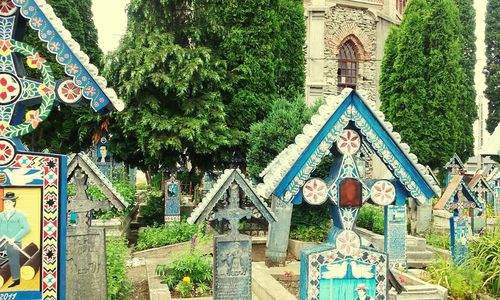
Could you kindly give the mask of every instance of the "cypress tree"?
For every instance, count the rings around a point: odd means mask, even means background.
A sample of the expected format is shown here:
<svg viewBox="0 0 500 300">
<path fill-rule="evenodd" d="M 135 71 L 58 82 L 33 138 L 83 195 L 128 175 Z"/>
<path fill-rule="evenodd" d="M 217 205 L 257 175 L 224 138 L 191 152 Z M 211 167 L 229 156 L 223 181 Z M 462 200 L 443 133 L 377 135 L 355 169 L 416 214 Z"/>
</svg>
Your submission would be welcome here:
<svg viewBox="0 0 500 300">
<path fill-rule="evenodd" d="M 387 118 L 393 125 L 395 130 L 401 134 L 402 140 L 410 145 L 412 150 L 423 162 L 430 161 L 432 154 L 428 141 L 422 139 L 421 132 L 428 132 L 428 121 L 421 117 L 426 114 L 427 98 L 427 84 L 426 77 L 427 59 L 424 52 L 425 48 L 425 23 L 429 17 L 429 8 L 425 0 L 413 0 L 408 3 L 405 12 L 405 16 L 397 33 L 393 31 L 386 50 L 391 57 L 386 58 L 382 67 L 381 98 L 383 110 Z M 393 85 L 397 87 L 394 91 Z"/>
<path fill-rule="evenodd" d="M 473 155 L 474 139 L 473 123 L 478 117 L 478 113 L 476 103 L 475 78 L 476 51 L 475 40 L 476 42 L 475 29 L 475 12 L 473 4 L 473 0 L 455 0 L 459 12 L 460 30 L 461 41 L 463 56 L 460 64 L 464 72 L 464 79 L 460 86 L 462 90 L 461 95 L 458 99 L 458 118 L 460 121 L 458 131 L 458 140 L 456 153 L 461 157 L 465 159 Z"/>
<path fill-rule="evenodd" d="M 226 149 L 223 153 L 233 153 L 234 157 L 244 158 L 248 148 L 248 135 L 250 125 L 263 119 L 269 114 L 272 103 L 281 97 L 291 99 L 304 92 L 304 58 L 303 47 L 305 40 L 305 26 L 303 16 L 303 3 L 299 0 L 250 0 L 246 1 L 228 0 L 202 0 L 196 4 L 194 16 L 201 32 L 199 43 L 212 49 L 214 54 L 226 63 L 228 72 L 222 94 L 229 128 L 234 129 L 238 142 L 237 147 Z"/>
<path fill-rule="evenodd" d="M 427 105 L 426 105 L 429 127 L 427 133 L 431 137 L 427 141 L 432 154 L 429 164 L 431 167 L 444 166 L 449 159 L 457 149 L 459 141 L 458 136 L 466 133 L 457 131 L 460 129 L 459 122 L 467 122 L 467 120 L 461 120 L 458 111 L 459 99 L 462 95 L 464 74 L 460 64 L 463 60 L 461 56 L 462 54 L 460 30 L 460 24 L 458 16 L 458 11 L 452 0 L 432 0 L 430 5 L 431 11 L 426 28 L 428 35 L 427 61 L 426 76 L 428 84 Z"/>
<path fill-rule="evenodd" d="M 399 27 L 393 27 L 390 32 L 385 42 L 384 49 L 384 55 L 381 68 L 383 71 L 380 77 L 380 88 L 379 90 L 381 102 L 381 108 L 388 116 L 395 114 L 392 106 L 395 102 L 392 96 L 400 94 L 401 84 L 402 83 L 398 75 L 400 74 L 394 71 L 396 58 L 398 53 L 398 39 Z"/>
<path fill-rule="evenodd" d="M 400 133 L 404 142 L 408 143 L 421 162 L 429 165 L 433 168 L 442 167 L 457 149 L 459 124 L 457 109 L 463 90 L 460 85 L 464 83 L 464 72 L 460 65 L 462 61 L 462 49 L 460 45 L 460 27 L 457 8 L 451 0 L 411 0 L 405 11 L 405 16 L 397 33 L 392 32 L 387 41 L 386 54 L 382 65 L 381 90 L 382 109 L 390 122 L 394 125 L 394 129 Z"/>
<path fill-rule="evenodd" d="M 486 123 L 488 132 L 493 133 L 494 131 L 500 123 L 500 0 L 489 0 L 488 3 L 486 15 L 486 29 L 485 33 L 486 49 L 487 62 L 486 71 L 487 69 L 486 83 L 487 87 L 485 91 L 485 95 L 489 101 L 488 106 L 488 117 Z"/>
</svg>

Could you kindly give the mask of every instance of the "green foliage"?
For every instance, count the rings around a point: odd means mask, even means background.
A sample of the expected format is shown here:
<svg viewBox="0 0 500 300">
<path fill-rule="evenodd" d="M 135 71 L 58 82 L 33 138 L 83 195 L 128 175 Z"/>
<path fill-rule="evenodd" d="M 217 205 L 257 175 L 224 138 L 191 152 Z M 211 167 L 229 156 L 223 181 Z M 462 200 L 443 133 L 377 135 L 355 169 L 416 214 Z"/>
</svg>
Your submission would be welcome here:
<svg viewBox="0 0 500 300">
<path fill-rule="evenodd" d="M 173 244 L 183 242 L 189 241 L 193 236 L 199 232 L 197 225 L 192 225 L 185 222 L 177 222 L 175 223 L 167 224 L 157 227 L 147 227 L 139 234 L 136 246 L 135 247 L 136 250 L 142 250 L 164 246 Z"/>
<path fill-rule="evenodd" d="M 488 105 L 488 117 L 486 123 L 488 132 L 493 133 L 500 122 L 500 40 L 500 0 L 489 0 L 487 5 L 485 38 L 487 63 L 486 68 L 487 71 L 486 82 L 487 87 L 485 91 L 486 98 L 489 100 Z"/>
<path fill-rule="evenodd" d="M 431 283 L 440 285 L 448 289 L 448 296 L 452 299 L 477 299 L 476 297 L 481 291 L 483 277 L 482 273 L 473 268 L 470 268 L 464 265 L 456 266 L 452 263 L 446 260 L 440 259 L 427 267 L 426 272 L 423 279 Z"/>
<path fill-rule="evenodd" d="M 272 160 L 276 156 L 292 142 L 297 134 L 301 133 L 304 125 L 310 122 L 310 119 L 319 106 L 319 103 L 311 108 L 307 107 L 302 97 L 296 97 L 289 101 L 284 99 L 277 100 L 272 106 L 271 111 L 267 118 L 251 126 L 250 130 L 250 134 L 248 139 L 250 146 L 247 156 L 248 172 L 252 178 L 258 178 L 258 175 Z"/>
<path fill-rule="evenodd" d="M 439 248 L 447 250 L 451 250 L 451 242 L 449 234 L 443 235 L 445 234 L 439 234 L 432 232 L 430 232 L 426 234 L 425 238 L 428 245 Z"/>
<path fill-rule="evenodd" d="M 329 207 L 327 203 L 319 206 L 313 205 L 304 202 L 300 205 L 294 206 L 292 216 L 291 223 L 290 238 L 310 242 L 322 242 L 326 241 L 329 232 L 332 226 L 329 214 Z"/>
<path fill-rule="evenodd" d="M 356 226 L 359 227 L 364 228 L 378 234 L 384 234 L 384 212 L 382 208 L 370 205 L 364 205 L 360 210 L 358 216 L 356 220 Z"/>
<path fill-rule="evenodd" d="M 175 290 L 180 293 L 182 297 L 194 297 L 209 294 L 211 291 L 211 282 L 213 278 L 212 270 L 213 266 L 211 257 L 203 254 L 198 251 L 190 251 L 182 254 L 170 264 L 166 265 L 158 265 L 156 269 L 157 274 L 162 277 L 162 283 L 166 283 L 169 287 L 175 287 Z"/>
<path fill-rule="evenodd" d="M 146 205 L 140 208 L 140 213 L 142 217 L 142 225 L 149 226 L 156 226 L 164 223 L 164 200 L 162 192 L 159 190 L 152 189 L 147 191 L 146 198 Z"/>
<path fill-rule="evenodd" d="M 48 119 L 40 124 L 39 128 L 22 139 L 32 151 L 40 151 L 47 149 L 52 152 L 61 153 L 77 152 L 91 145 L 92 134 L 99 124 L 102 117 L 95 113 L 86 101 L 83 106 L 78 108 L 73 108 L 61 105 L 59 109 L 54 109 Z M 80 44 L 81 50 L 87 54 L 94 65 L 100 67 L 103 54 L 98 46 L 97 31 L 92 20 L 92 0 L 75 1 L 67 0 L 47 0 L 63 23 L 66 28 L 71 32 L 71 36 Z M 22 41 L 33 46 L 40 52 L 41 56 L 47 59 L 57 79 L 62 79 L 67 77 L 62 66 L 56 62 L 54 54 L 48 52 L 45 43 L 40 41 L 36 32 L 27 26 L 26 35 Z M 27 70 L 28 76 L 40 79 L 36 71 Z"/>
<path fill-rule="evenodd" d="M 405 16 L 399 29 L 391 32 L 387 40 L 380 81 L 382 109 L 393 126 L 402 135 L 402 140 L 409 144 L 422 163 L 434 168 L 442 167 L 453 154 L 457 153 L 466 158 L 472 154 L 473 141 L 472 124 L 477 117 L 472 83 L 469 79 L 470 70 L 464 71 L 463 67 L 471 66 L 476 59 L 470 53 L 469 38 L 467 42 L 468 48 L 464 50 L 461 43 L 465 43 L 463 36 L 470 28 L 463 29 L 460 22 L 458 9 L 452 0 L 412 0 L 405 9 Z M 471 19 L 464 11 L 463 19 Z"/>
<path fill-rule="evenodd" d="M 493 231 L 488 231 L 476 240 L 470 241 L 469 246 L 469 256 L 464 265 L 470 270 L 475 269 L 484 274 L 482 285 L 491 296 L 500 297 L 500 229 L 498 228 Z"/>
<path fill-rule="evenodd" d="M 332 227 L 331 221 L 325 221 L 317 225 L 316 224 L 304 225 L 298 225 L 290 230 L 290 238 L 306 242 L 326 242 L 329 232 Z"/>
<path fill-rule="evenodd" d="M 127 204 L 128 202 L 128 209 L 132 209 L 135 203 L 136 197 L 136 186 L 132 184 L 127 180 L 121 180 L 113 183 L 113 186 L 116 190 L 124 199 Z"/>
<path fill-rule="evenodd" d="M 460 65 L 463 69 L 464 74 L 463 81 L 460 86 L 461 91 L 458 98 L 458 112 L 460 121 L 458 124 L 458 130 L 457 153 L 466 158 L 473 156 L 474 138 L 473 123 L 478 117 L 478 111 L 476 105 L 476 95 L 474 78 L 475 76 L 476 52 L 475 19 L 475 10 L 473 4 L 473 0 L 454 0 L 458 9 L 460 26 L 460 43 L 462 46 L 462 52 Z"/>
<path fill-rule="evenodd" d="M 106 246 L 106 257 L 107 279 L 108 300 L 126 299 L 132 290 L 132 286 L 127 277 L 126 262 L 128 255 L 128 250 L 126 240 L 122 238 L 114 238 L 112 239 L 107 239 Z"/>
<path fill-rule="evenodd" d="M 305 34 L 302 3 L 296 0 L 209 1 L 205 0 L 199 1 L 191 7 L 191 3 L 174 0 L 159 1 L 145 0 L 132 0 L 128 10 L 129 21 L 127 31 L 118 50 L 112 55 L 107 66 L 108 77 L 116 87 L 119 95 L 129 106 L 125 113 L 114 115 L 111 130 L 115 136 L 113 148 L 121 159 L 144 170 L 155 172 L 161 167 L 173 167 L 179 162 L 184 165 L 188 159 L 194 167 L 204 170 L 227 165 L 230 161 L 237 158 L 242 162 L 248 146 L 247 136 L 251 124 L 264 118 L 269 111 L 271 105 L 277 98 L 303 92 L 304 68 L 304 55 L 302 50 Z"/>
</svg>

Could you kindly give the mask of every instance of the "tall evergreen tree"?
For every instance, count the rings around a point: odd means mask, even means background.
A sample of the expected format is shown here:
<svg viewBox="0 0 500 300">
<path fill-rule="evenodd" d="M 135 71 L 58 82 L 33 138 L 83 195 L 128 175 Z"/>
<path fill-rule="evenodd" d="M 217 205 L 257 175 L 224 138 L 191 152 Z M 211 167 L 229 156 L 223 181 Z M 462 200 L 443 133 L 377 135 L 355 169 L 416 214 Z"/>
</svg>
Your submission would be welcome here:
<svg viewBox="0 0 500 300">
<path fill-rule="evenodd" d="M 90 108 L 88 101 L 84 101 L 83 107 L 77 108 L 72 108 L 61 105 L 53 110 L 50 117 L 40 124 L 39 128 L 22 139 L 31 150 L 38 151 L 46 149 L 56 153 L 78 152 L 92 144 L 92 133 L 99 125 L 101 117 Z M 98 46 L 97 31 L 92 20 L 92 0 L 77 1 L 65 0 L 46 0 L 52 6 L 56 14 L 62 21 L 65 27 L 71 32 L 72 38 L 80 44 L 81 48 L 89 57 L 91 63 L 100 66 L 103 57 L 103 53 Z M 67 77 L 62 66 L 57 63 L 53 54 L 49 53 L 44 42 L 39 41 L 37 33 L 27 25 L 27 31 L 23 41 L 33 46 L 48 60 L 56 78 L 61 79 Z M 28 76 L 39 78 L 36 72 L 28 69 Z"/>
<path fill-rule="evenodd" d="M 487 87 L 485 91 L 485 95 L 489 101 L 488 108 L 487 130 L 492 134 L 500 123 L 500 0 L 489 0 L 488 3 L 486 15 L 486 29 L 485 33 L 486 49 L 487 62 L 486 71 L 487 69 L 486 83 Z"/>
<path fill-rule="evenodd" d="M 305 39 L 305 26 L 303 18 L 303 5 L 301 0 L 252 0 L 248 1 L 226 0 L 203 0 L 195 7 L 203 9 L 206 13 L 202 14 L 195 10 L 195 17 L 199 18 L 198 23 L 205 29 L 200 42 L 214 50 L 215 54 L 227 63 L 228 75 L 222 95 L 228 117 L 228 125 L 236 130 L 239 142 L 237 147 L 225 150 L 239 157 L 244 157 L 248 147 L 247 138 L 249 130 L 249 125 L 266 117 L 270 110 L 272 103 L 281 96 L 291 98 L 303 93 L 304 81 L 304 60 L 303 47 Z M 203 24 L 213 24 L 213 26 L 203 26 Z"/>
<path fill-rule="evenodd" d="M 395 64 L 398 53 L 398 39 L 399 27 L 393 27 L 390 32 L 385 42 L 384 49 L 384 55 L 381 67 L 383 71 L 380 77 L 380 98 L 382 99 L 381 108 L 384 112 L 390 116 L 394 114 L 393 106 L 395 102 L 392 96 L 401 94 L 402 82 L 398 76 L 400 74 L 395 71 Z"/>
<path fill-rule="evenodd" d="M 458 117 L 459 121 L 457 150 L 455 151 L 464 159 L 473 156 L 474 140 L 474 136 L 473 123 L 478 117 L 476 102 L 475 80 L 476 48 L 475 44 L 476 40 L 475 31 L 475 10 L 473 4 L 474 0 L 455 0 L 459 13 L 461 36 L 461 43 L 463 50 L 462 60 L 460 64 L 464 72 L 464 78 L 463 82 L 460 86 L 462 90 L 461 95 L 458 99 Z"/>
<path fill-rule="evenodd" d="M 462 49 L 460 45 L 460 27 L 457 8 L 451 0 L 433 0 L 428 2 L 424 0 L 411 0 L 405 11 L 405 16 L 397 33 L 392 33 L 386 49 L 388 55 L 384 60 L 382 65 L 381 90 L 382 109 L 386 113 L 388 120 L 392 122 L 395 130 L 401 134 L 402 140 L 409 144 L 422 163 L 427 164 L 434 168 L 443 166 L 456 150 L 458 141 L 457 132 L 459 125 L 457 110 L 458 101 L 462 91 L 460 86 L 463 82 L 464 74 L 460 64 L 462 60 Z"/>
<path fill-rule="evenodd" d="M 129 7 L 129 21 L 127 33 L 109 66 L 109 73 L 120 95 L 129 105 L 128 111 L 116 116 L 115 136 L 122 137 L 115 140 L 115 149 L 122 149 L 122 159 L 131 160 L 130 147 L 139 150 L 134 159 L 141 162 L 140 167 L 155 170 L 161 165 L 172 166 L 179 160 L 189 159 L 193 165 L 202 168 L 226 165 L 236 158 L 244 159 L 248 146 L 247 139 L 250 125 L 266 116 L 273 102 L 281 95 L 289 97 L 302 91 L 304 85 L 303 46 L 305 33 L 302 4 L 297 0 L 256 0 L 246 1 L 224 0 L 201 0 L 196 2 L 176 0 L 161 1 L 145 0 L 132 0 Z M 149 125 L 148 120 L 155 120 L 156 125 Z"/>
<path fill-rule="evenodd" d="M 129 5 L 127 31 L 118 49 L 111 57 L 107 65 L 107 77 L 111 79 L 119 95 L 127 103 L 127 110 L 113 115 L 110 130 L 113 135 L 111 147 L 115 150 L 114 154 L 123 160 L 153 174 L 161 167 L 175 167 L 177 162 L 185 162 L 189 159 L 194 166 L 204 168 L 213 164 L 213 156 L 221 147 L 232 143 L 229 129 L 226 124 L 225 113 L 220 91 L 225 77 L 225 63 L 214 56 L 211 50 L 198 44 L 196 32 L 197 28 L 193 25 L 191 6 L 189 2 L 172 0 L 167 1 L 141 0 L 133 0 Z"/>
</svg>

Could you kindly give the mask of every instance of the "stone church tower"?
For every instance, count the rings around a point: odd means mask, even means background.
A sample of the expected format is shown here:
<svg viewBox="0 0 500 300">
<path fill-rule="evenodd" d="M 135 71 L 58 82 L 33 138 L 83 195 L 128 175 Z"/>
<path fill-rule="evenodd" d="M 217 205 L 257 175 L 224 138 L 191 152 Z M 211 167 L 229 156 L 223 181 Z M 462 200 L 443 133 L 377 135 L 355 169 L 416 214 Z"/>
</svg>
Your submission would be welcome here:
<svg viewBox="0 0 500 300">
<path fill-rule="evenodd" d="M 383 57 L 384 43 L 391 27 L 400 23 L 407 0 L 305 0 L 304 5 L 307 30 L 306 39 L 306 101 L 310 104 L 318 98 L 337 93 L 346 87 L 365 90 L 369 92 L 369 98 L 373 100 L 378 99 L 378 84 L 381 61 Z"/>
</svg>

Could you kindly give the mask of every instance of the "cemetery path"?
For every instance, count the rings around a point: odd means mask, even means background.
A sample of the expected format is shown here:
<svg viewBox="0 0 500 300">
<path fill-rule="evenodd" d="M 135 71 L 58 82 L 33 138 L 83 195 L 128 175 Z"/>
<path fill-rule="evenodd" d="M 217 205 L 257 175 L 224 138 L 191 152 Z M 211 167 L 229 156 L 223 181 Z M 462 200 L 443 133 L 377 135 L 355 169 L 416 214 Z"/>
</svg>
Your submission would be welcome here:
<svg viewBox="0 0 500 300">
<path fill-rule="evenodd" d="M 133 286 L 133 292 L 129 295 L 128 299 L 135 300 L 149 300 L 149 293 L 148 282 L 146 274 L 146 265 L 141 265 L 143 266 L 132 267 L 128 269 L 128 277 L 131 282 Z"/>
</svg>

